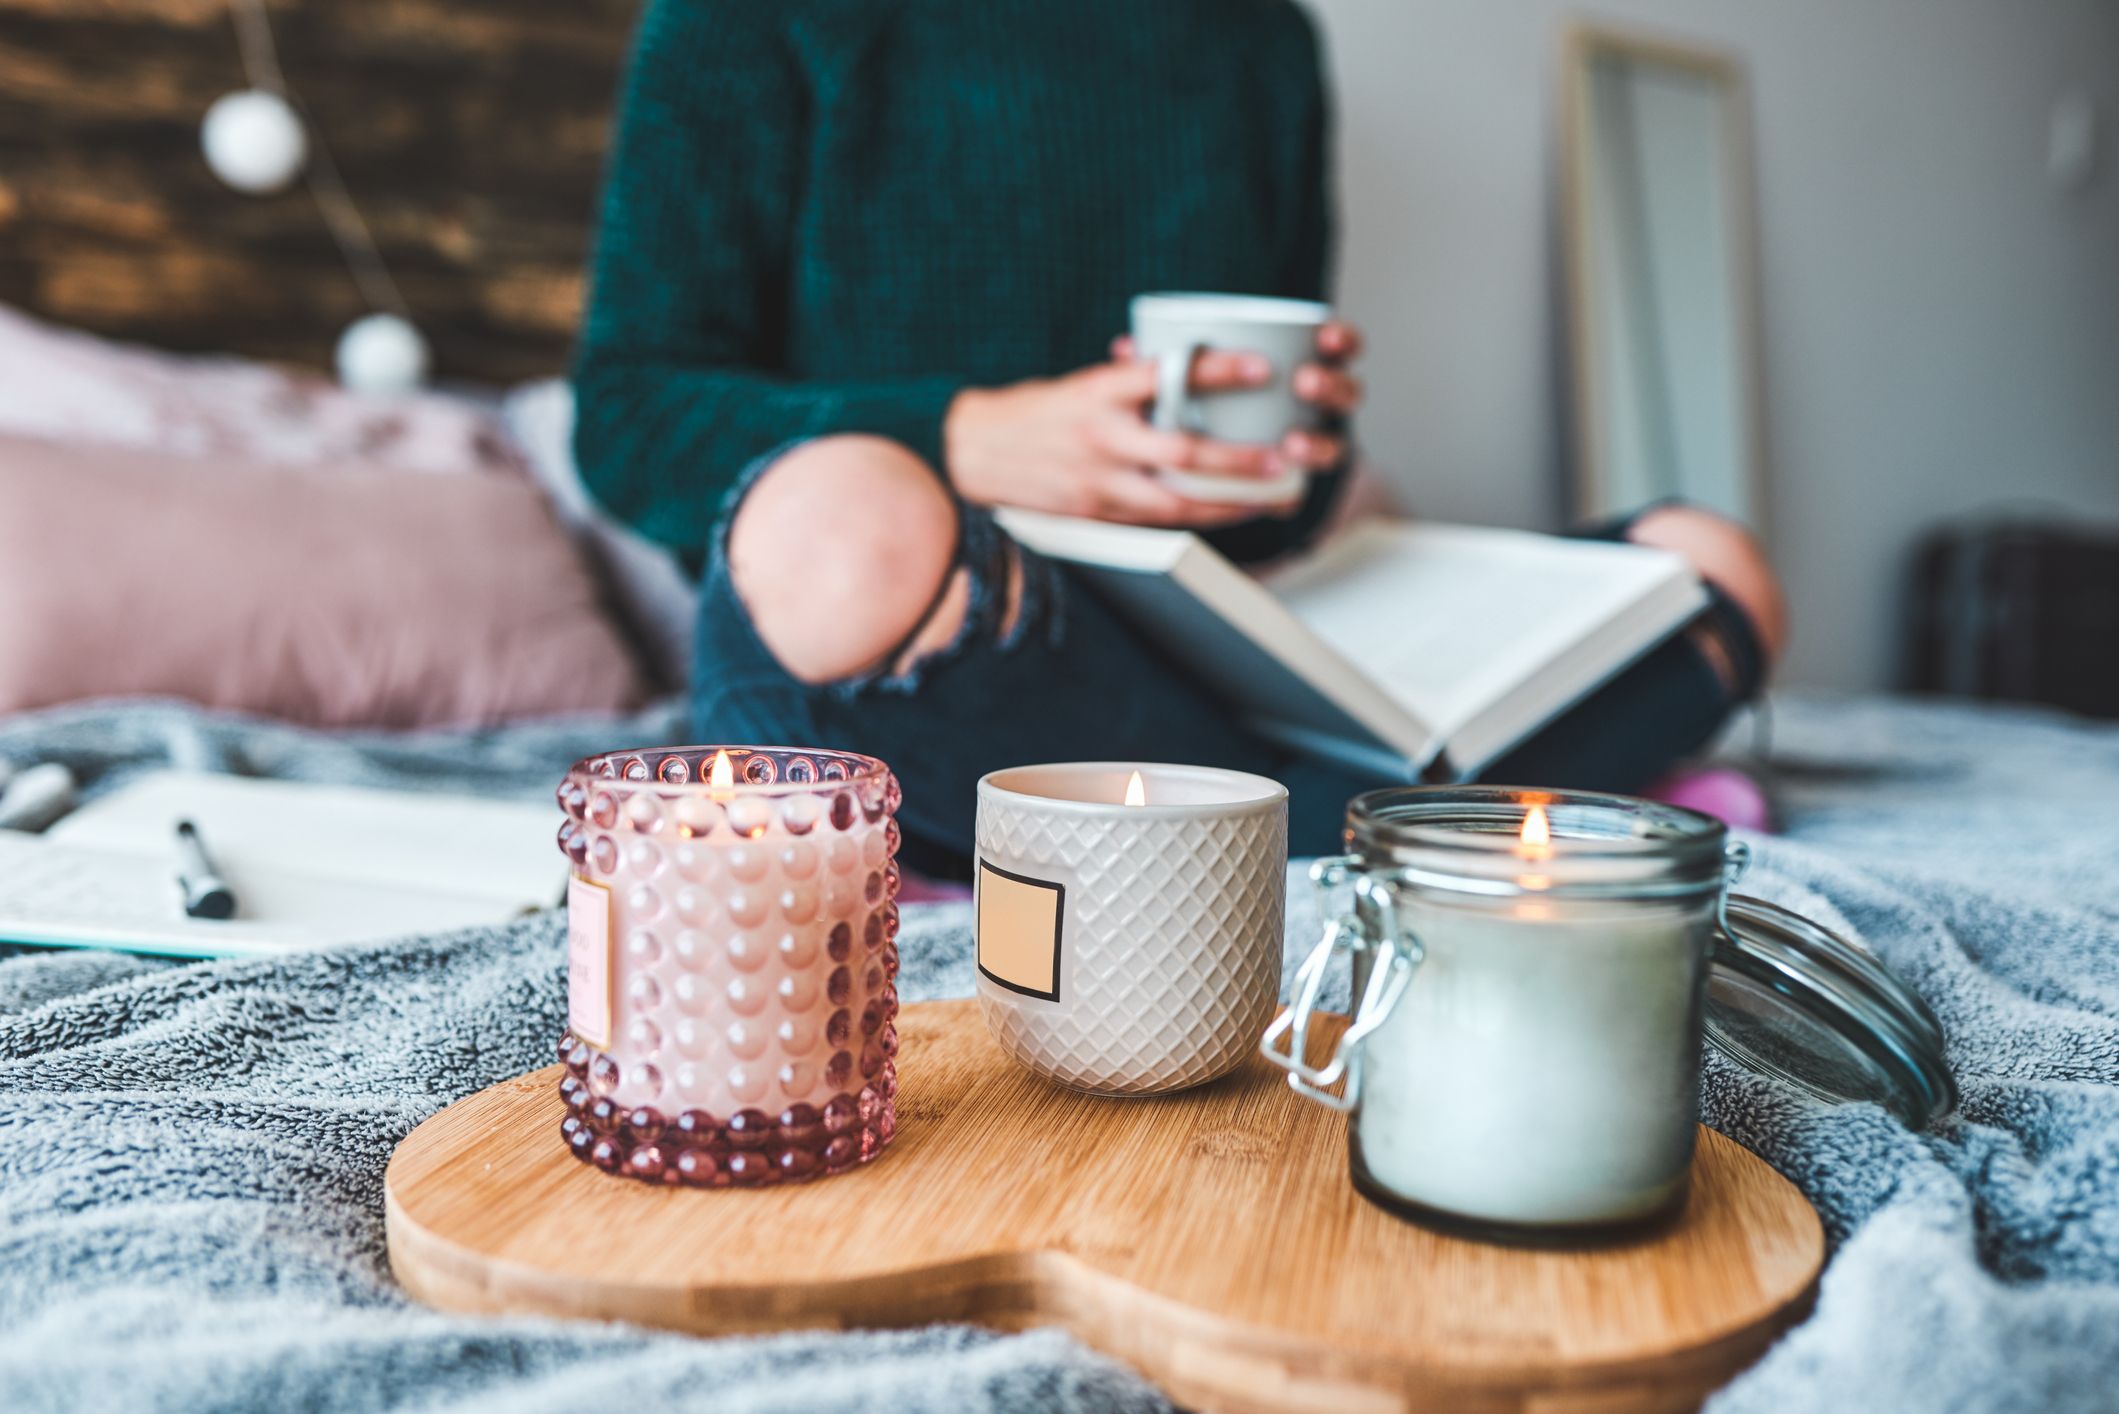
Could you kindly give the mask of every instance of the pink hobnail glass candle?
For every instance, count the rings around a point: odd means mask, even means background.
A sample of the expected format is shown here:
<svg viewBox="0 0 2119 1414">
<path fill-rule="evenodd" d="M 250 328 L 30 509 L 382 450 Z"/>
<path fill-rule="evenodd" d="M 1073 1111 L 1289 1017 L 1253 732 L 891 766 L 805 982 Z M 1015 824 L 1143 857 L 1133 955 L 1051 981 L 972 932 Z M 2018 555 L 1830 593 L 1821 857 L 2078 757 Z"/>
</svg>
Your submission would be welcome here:
<svg viewBox="0 0 2119 1414">
<path fill-rule="evenodd" d="M 791 748 L 695 746 L 618 752 L 588 758 L 572 768 L 556 792 L 564 817 L 557 841 L 573 867 L 569 893 L 569 1028 L 561 1039 L 563 1136 L 573 1154 L 605 1170 L 665 1184 L 756 1186 L 841 1172 L 875 1158 L 895 1134 L 898 782 L 881 760 L 849 753 Z"/>
</svg>

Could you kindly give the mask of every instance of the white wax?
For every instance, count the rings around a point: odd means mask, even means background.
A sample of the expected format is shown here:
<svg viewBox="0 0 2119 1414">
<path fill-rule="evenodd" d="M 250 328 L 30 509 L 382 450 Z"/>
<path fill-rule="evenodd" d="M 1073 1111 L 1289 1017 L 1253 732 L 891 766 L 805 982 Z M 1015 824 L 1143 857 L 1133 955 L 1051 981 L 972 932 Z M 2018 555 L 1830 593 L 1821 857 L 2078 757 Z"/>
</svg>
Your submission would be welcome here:
<svg viewBox="0 0 2119 1414">
<path fill-rule="evenodd" d="M 1354 1122 L 1361 1156 L 1373 1180 L 1404 1199 L 1451 1214 L 1486 1221 L 1533 1225 L 1609 1223 L 1649 1215 L 1674 1197 L 1690 1164 L 1697 1110 L 1700 993 L 1708 906 L 1527 899 L 1459 906 L 1401 894 L 1397 914 L 1427 951 L 1395 1009 L 1361 1049 L 1361 1098 Z"/>
</svg>

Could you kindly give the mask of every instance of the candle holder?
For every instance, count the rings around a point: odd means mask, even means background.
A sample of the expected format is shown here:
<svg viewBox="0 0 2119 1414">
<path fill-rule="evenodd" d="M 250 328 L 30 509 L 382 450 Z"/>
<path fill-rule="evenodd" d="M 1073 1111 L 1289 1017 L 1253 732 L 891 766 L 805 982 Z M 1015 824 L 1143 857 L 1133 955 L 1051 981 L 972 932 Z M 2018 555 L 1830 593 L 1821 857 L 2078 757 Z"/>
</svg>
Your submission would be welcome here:
<svg viewBox="0 0 2119 1414">
<path fill-rule="evenodd" d="M 706 1187 L 759 1186 L 846 1171 L 879 1155 L 895 1134 L 898 892 L 899 784 L 881 760 L 848 753 L 790 748 L 694 746 L 600 754 L 574 765 L 558 788 L 560 846 L 573 867 L 568 896 L 568 1029 L 559 1042 L 564 1139 L 572 1153 L 606 1171 L 652 1182 Z"/>
<path fill-rule="evenodd" d="M 1277 999 L 1284 942 L 1287 790 L 1257 774 L 1201 767 L 1126 763 L 1077 763 L 1019 767 L 990 773 L 978 785 L 976 904 L 977 994 L 988 1028 L 1005 1051 L 1032 1070 L 1072 1087 L 1105 1094 L 1148 1094 L 1185 1088 L 1223 1076 L 1247 1058 Z"/>
<path fill-rule="evenodd" d="M 1829 1100 L 1875 1100 L 1918 1126 L 1942 1117 L 1956 1104 L 1937 1022 L 1918 998 L 1867 950 L 1775 905 L 1729 892 L 1749 856 L 1716 819 L 1674 806 L 1603 794 L 1462 787 L 1392 789 L 1356 797 L 1347 811 L 1349 855 L 1321 861 L 1314 872 L 1330 924 L 1299 972 L 1295 1002 L 1266 1032 L 1262 1047 L 1301 1094 L 1348 1113 L 1350 1169 L 1355 1187 L 1388 1209 L 1438 1225 L 1505 1237 L 1578 1239 L 1654 1222 L 1682 1203 L 1695 1143 L 1702 1039 L 1739 1061 Z M 1308 1032 L 1327 967 L 1340 951 L 1352 954 L 1354 1006 L 1350 1027 L 1322 1065 L 1307 1062 Z"/>
</svg>

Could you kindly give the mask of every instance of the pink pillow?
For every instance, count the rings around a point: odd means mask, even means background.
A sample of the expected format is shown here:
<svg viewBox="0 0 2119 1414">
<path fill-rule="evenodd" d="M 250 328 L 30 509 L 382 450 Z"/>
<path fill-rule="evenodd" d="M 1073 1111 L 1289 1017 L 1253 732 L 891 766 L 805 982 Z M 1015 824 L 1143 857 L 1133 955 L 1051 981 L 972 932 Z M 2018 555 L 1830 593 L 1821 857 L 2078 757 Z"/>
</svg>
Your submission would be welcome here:
<svg viewBox="0 0 2119 1414">
<path fill-rule="evenodd" d="M 599 606 L 591 577 L 527 480 L 499 476 L 438 476 L 342 467 L 311 471 L 194 461 L 109 447 L 69 446 L 0 434 L 0 711 L 28 709 L 89 697 L 154 693 L 324 727 L 481 724 L 530 715 L 627 709 L 644 697 L 640 673 Z"/>
<path fill-rule="evenodd" d="M 0 304 L 0 432 L 252 462 L 372 467 L 445 473 L 526 469 L 495 409 L 468 398 L 428 391 L 378 395 L 349 392 L 321 374 L 230 356 L 178 355 L 45 323 Z"/>
</svg>

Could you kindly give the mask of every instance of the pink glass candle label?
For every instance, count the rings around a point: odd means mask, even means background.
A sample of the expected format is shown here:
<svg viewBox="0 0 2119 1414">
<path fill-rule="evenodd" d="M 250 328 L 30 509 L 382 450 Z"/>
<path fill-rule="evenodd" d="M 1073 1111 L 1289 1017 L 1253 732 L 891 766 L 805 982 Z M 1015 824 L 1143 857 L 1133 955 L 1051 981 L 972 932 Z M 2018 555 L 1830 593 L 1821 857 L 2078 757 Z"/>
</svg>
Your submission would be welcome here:
<svg viewBox="0 0 2119 1414">
<path fill-rule="evenodd" d="M 576 875 L 570 877 L 567 897 L 568 917 L 568 1022 L 574 1034 L 591 1045 L 604 1048 L 610 1044 L 612 1015 L 610 983 L 611 961 L 610 890 Z"/>
</svg>

